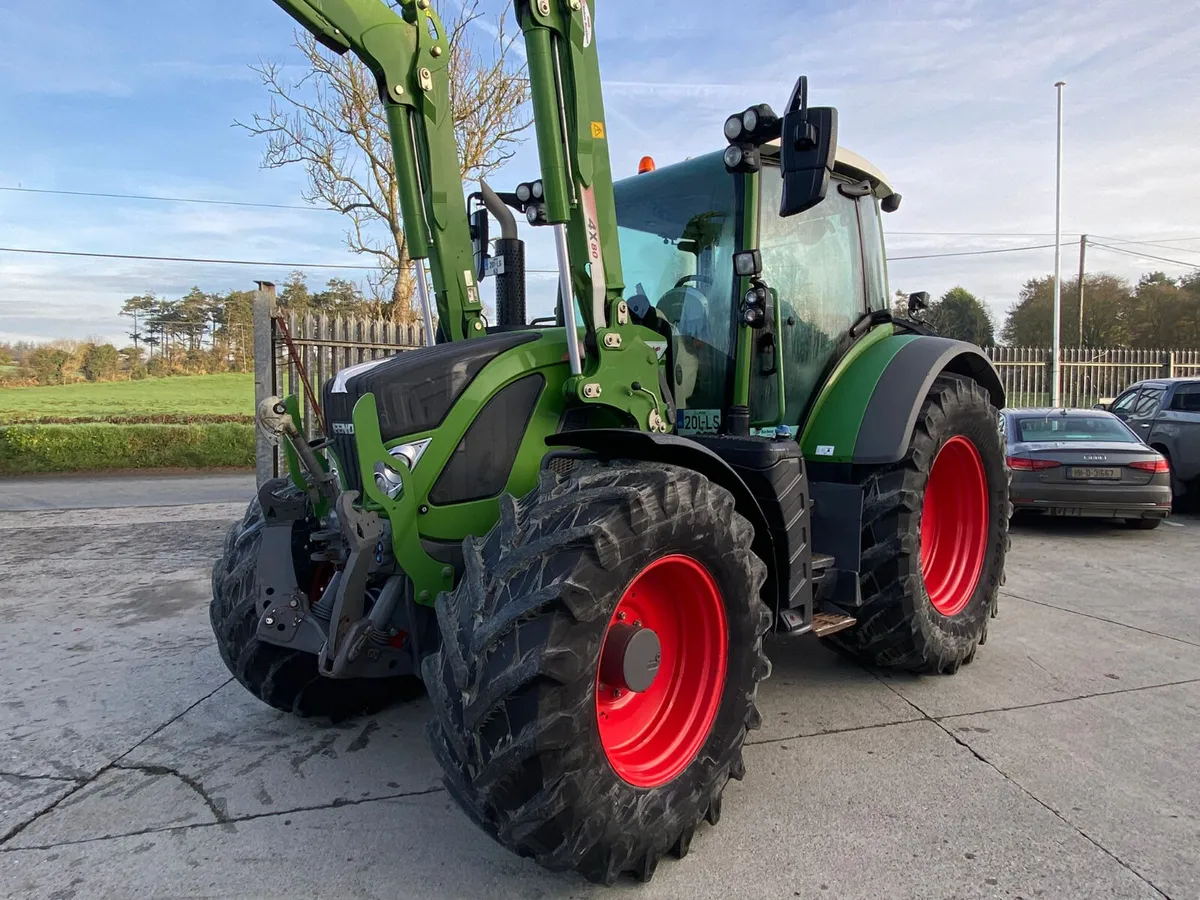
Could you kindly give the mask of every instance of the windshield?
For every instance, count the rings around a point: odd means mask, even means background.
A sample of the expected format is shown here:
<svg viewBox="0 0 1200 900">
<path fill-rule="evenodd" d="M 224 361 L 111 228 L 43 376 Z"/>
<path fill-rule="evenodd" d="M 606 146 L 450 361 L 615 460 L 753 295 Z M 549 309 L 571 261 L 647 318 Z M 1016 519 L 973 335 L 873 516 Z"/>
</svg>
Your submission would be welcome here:
<svg viewBox="0 0 1200 900">
<path fill-rule="evenodd" d="M 1022 417 L 1017 420 L 1017 433 L 1021 442 L 1108 442 L 1139 443 L 1139 439 L 1117 419 L 1109 417 L 1057 416 L 1053 417 Z"/>
<path fill-rule="evenodd" d="M 681 409 L 718 412 L 723 406 L 734 353 L 732 311 L 734 276 L 732 262 L 737 233 L 738 196 L 737 181 L 726 172 L 721 154 L 715 153 L 616 183 L 615 190 L 619 239 L 627 301 L 639 316 L 653 306 L 675 331 L 673 384 L 676 402 Z"/>
</svg>

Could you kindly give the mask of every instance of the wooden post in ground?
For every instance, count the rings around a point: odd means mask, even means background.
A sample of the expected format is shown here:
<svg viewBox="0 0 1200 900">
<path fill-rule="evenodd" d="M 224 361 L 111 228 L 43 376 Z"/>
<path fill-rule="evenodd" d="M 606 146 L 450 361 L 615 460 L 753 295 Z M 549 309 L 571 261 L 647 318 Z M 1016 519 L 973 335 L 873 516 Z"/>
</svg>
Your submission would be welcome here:
<svg viewBox="0 0 1200 900">
<path fill-rule="evenodd" d="M 278 388 L 274 355 L 274 325 L 272 317 L 276 295 L 275 284 L 259 280 L 253 301 L 253 322 L 255 377 L 255 411 L 264 398 L 278 394 Z M 277 449 L 270 444 L 256 426 L 256 479 L 259 487 L 269 480 L 278 476 L 278 460 Z"/>
</svg>

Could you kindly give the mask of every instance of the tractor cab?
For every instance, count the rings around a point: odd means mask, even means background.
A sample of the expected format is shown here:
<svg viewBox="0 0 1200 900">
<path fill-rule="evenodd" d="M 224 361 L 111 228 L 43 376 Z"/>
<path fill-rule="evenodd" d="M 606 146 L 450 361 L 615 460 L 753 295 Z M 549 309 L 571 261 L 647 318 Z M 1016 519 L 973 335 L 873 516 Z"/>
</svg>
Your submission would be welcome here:
<svg viewBox="0 0 1200 900">
<path fill-rule="evenodd" d="M 881 217 L 883 208 L 894 209 L 898 200 L 883 174 L 862 158 L 838 147 L 833 176 L 823 201 L 789 218 L 780 215 L 783 187 L 778 140 L 764 147 L 760 172 L 730 174 L 719 151 L 627 178 L 615 184 L 619 242 L 630 308 L 637 317 L 660 319 L 672 327 L 671 387 L 680 411 L 680 434 L 717 433 L 732 398 L 742 279 L 735 272 L 734 255 L 749 246 L 748 237 L 756 234 L 762 263 L 761 277 L 778 300 L 755 340 L 760 350 L 750 370 L 751 423 L 757 431 L 783 428 L 796 433 L 820 384 L 853 342 L 850 330 L 870 312 L 888 310 L 889 296 Z"/>
</svg>

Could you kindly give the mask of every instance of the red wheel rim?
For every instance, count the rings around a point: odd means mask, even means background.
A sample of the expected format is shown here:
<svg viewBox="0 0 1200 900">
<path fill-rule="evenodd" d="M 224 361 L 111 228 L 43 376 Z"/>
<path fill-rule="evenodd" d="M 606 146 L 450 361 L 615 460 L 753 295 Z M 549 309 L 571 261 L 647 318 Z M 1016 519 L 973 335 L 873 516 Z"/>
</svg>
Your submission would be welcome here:
<svg viewBox="0 0 1200 900">
<path fill-rule="evenodd" d="M 935 458 L 928 480 L 921 517 L 920 566 L 926 589 L 933 607 L 944 616 L 954 616 L 966 607 L 978 584 L 985 560 L 990 519 L 987 481 L 981 457 L 975 445 L 964 436 L 956 435 L 946 442 Z"/>
<path fill-rule="evenodd" d="M 688 556 L 674 555 L 659 559 L 636 576 L 623 595 L 607 628 L 606 644 L 615 625 L 630 625 L 652 629 L 659 639 L 661 654 L 656 676 L 646 691 L 637 693 L 604 684 L 598 673 L 596 685 L 596 710 L 601 742 L 610 765 L 623 780 L 637 787 L 653 788 L 673 780 L 694 760 L 707 739 L 720 706 L 727 668 L 727 625 L 723 599 L 715 580 L 701 564 Z"/>
</svg>

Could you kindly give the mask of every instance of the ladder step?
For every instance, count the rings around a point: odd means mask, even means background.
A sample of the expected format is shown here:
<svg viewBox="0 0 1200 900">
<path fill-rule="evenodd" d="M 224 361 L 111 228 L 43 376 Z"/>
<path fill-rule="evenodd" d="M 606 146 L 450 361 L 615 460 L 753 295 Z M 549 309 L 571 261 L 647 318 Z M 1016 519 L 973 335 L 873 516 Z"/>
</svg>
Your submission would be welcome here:
<svg viewBox="0 0 1200 900">
<path fill-rule="evenodd" d="M 815 613 L 812 618 L 812 632 L 821 638 L 841 631 L 854 625 L 858 620 L 854 617 L 830 613 Z"/>
<path fill-rule="evenodd" d="M 811 567 L 813 572 L 817 573 L 834 566 L 835 560 L 833 556 L 826 554 L 814 553 L 812 554 Z"/>
</svg>

